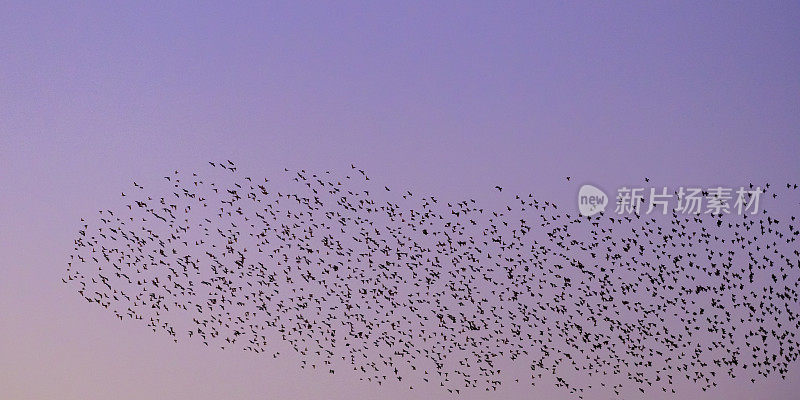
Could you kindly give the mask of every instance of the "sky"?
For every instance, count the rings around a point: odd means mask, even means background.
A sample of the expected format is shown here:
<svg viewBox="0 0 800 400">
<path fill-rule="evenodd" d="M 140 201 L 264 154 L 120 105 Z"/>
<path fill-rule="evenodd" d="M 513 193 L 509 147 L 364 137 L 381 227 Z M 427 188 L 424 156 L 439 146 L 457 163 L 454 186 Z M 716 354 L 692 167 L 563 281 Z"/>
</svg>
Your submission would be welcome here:
<svg viewBox="0 0 800 400">
<path fill-rule="evenodd" d="M 207 349 L 195 343 L 176 343 L 133 321 L 122 322 L 86 302 L 60 282 L 81 219 L 113 203 L 135 181 L 147 184 L 174 170 L 190 171 L 212 160 L 232 159 L 247 173 L 267 177 L 287 167 L 317 170 L 349 168 L 351 162 L 390 186 L 456 199 L 482 195 L 497 185 L 577 206 L 575 199 L 580 184 L 589 183 L 609 189 L 640 182 L 644 176 L 662 185 L 743 185 L 750 181 L 795 181 L 800 168 L 800 5 L 795 2 L 718 3 L 714 2 L 610 3 L 576 2 L 280 2 L 220 4 L 208 2 L 86 2 L 79 5 L 0 1 L 0 140 L 0 394 L 13 399 L 268 398 L 450 398 L 435 388 L 420 388 L 418 393 L 372 385 L 342 373 L 333 377 L 300 369 L 290 360 L 270 360 L 251 354 Z M 681 393 L 698 398 L 789 398 L 800 386 L 800 372 L 793 369 L 783 382 L 777 377 L 754 383 L 726 380 L 714 393 L 695 393 L 689 385 Z M 491 396 L 569 398 L 567 394 L 544 385 L 531 388 L 503 388 Z M 466 393 L 465 398 L 491 398 L 485 393 Z"/>
</svg>

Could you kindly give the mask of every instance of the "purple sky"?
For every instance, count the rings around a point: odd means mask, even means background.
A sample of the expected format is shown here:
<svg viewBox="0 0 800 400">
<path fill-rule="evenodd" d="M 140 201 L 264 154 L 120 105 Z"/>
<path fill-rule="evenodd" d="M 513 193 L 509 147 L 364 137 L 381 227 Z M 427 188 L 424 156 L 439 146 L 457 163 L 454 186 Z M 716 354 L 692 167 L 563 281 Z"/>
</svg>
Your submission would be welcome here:
<svg viewBox="0 0 800 400">
<path fill-rule="evenodd" d="M 230 399 L 271 398 L 450 398 L 434 386 L 411 393 L 398 387 L 378 387 L 346 374 L 330 375 L 301 370 L 290 358 L 275 361 L 253 354 L 207 349 L 196 343 L 175 343 L 132 321 L 122 322 L 92 306 L 60 283 L 79 220 L 118 200 L 132 182 L 156 182 L 167 170 L 192 170 L 212 159 L 232 159 L 251 175 L 269 176 L 286 167 L 322 170 L 348 168 L 352 161 L 389 185 L 456 199 L 488 192 L 495 184 L 572 205 L 580 183 L 591 183 L 610 189 L 640 181 L 646 175 L 659 185 L 742 185 L 750 181 L 795 182 L 800 168 L 800 4 L 788 2 L 717 5 L 673 2 L 650 5 L 623 3 L 601 7 L 577 1 L 566 7 L 554 3 L 489 5 L 441 2 L 438 6 L 291 2 L 262 6 L 219 6 L 190 3 L 93 4 L 75 8 L 24 1 L 0 5 L 0 356 L 0 395 L 10 398 L 117 399 L 165 398 Z M 789 398 L 800 386 L 800 368 L 793 369 L 785 382 L 775 377 L 755 383 L 721 380 L 719 389 L 696 398 Z M 567 394 L 544 385 L 533 388 L 506 386 L 491 396 L 569 398 Z M 680 394 L 687 397 L 697 394 L 687 385 Z M 466 398 L 490 398 L 477 391 Z"/>
</svg>

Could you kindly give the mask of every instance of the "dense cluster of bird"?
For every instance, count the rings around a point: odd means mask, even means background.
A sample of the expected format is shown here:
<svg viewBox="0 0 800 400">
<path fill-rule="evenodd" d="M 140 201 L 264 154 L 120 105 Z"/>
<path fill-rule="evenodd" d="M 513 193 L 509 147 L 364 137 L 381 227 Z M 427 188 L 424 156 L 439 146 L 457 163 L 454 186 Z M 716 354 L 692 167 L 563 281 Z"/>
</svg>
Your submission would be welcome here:
<svg viewBox="0 0 800 400">
<path fill-rule="evenodd" d="M 617 215 L 607 212 L 586 218 L 528 194 L 518 195 L 491 189 L 500 206 L 483 208 L 477 200 L 451 201 L 374 184 L 364 171 L 353 166 L 343 175 L 283 170 L 283 180 L 245 177 L 231 161 L 209 163 L 206 174 L 170 172 L 153 192 L 138 184 L 122 197 L 130 202 L 117 209 L 100 211 L 97 221 L 82 221 L 64 282 L 75 286 L 83 298 L 113 312 L 120 319 L 136 319 L 173 338 L 192 338 L 206 345 L 278 355 L 281 344 L 298 352 L 302 366 L 332 373 L 344 367 L 379 385 L 390 380 L 408 385 L 435 384 L 454 394 L 469 390 L 496 390 L 504 381 L 535 383 L 546 380 L 581 398 L 592 389 L 620 394 L 621 390 L 673 392 L 677 380 L 690 380 L 707 391 L 725 376 L 751 380 L 776 373 L 783 377 L 798 357 L 800 259 L 797 242 L 800 224 L 790 213 L 780 216 L 762 209 L 756 215 Z M 798 186 L 787 184 L 781 195 L 796 195 Z M 779 191 L 766 185 L 768 193 L 776 197 Z"/>
</svg>

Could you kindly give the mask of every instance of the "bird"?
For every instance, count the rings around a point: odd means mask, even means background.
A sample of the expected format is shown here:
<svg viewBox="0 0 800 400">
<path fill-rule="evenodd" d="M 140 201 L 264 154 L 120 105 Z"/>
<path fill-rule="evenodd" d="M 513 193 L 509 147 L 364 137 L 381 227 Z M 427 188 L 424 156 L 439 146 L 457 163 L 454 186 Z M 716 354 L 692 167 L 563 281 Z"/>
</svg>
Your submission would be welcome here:
<svg viewBox="0 0 800 400">
<path fill-rule="evenodd" d="M 549 199 L 522 193 L 486 202 L 428 194 L 412 188 L 393 191 L 358 169 L 364 179 L 341 179 L 344 174 L 287 169 L 271 177 L 243 176 L 229 159 L 210 175 L 201 170 L 167 175 L 156 186 L 123 194 L 117 207 L 104 207 L 93 217 L 81 218 L 61 284 L 72 286 L 82 299 L 121 320 L 137 322 L 176 341 L 187 340 L 228 351 L 234 349 L 260 354 L 272 362 L 280 362 L 277 341 L 294 351 L 299 367 L 334 374 L 343 369 L 372 384 L 404 383 L 412 391 L 426 385 L 457 394 L 472 391 L 495 391 L 507 383 L 550 384 L 576 398 L 595 388 L 619 396 L 658 391 L 674 393 L 680 380 L 710 392 L 723 377 L 755 381 L 775 375 L 785 378 L 800 355 L 795 339 L 800 305 L 800 231 L 789 200 L 782 210 L 740 215 L 684 214 L 674 211 L 663 218 L 607 214 L 584 217 Z M 794 183 L 772 194 L 776 203 L 797 194 Z M 601 388 L 589 386 L 595 377 L 602 379 Z"/>
</svg>

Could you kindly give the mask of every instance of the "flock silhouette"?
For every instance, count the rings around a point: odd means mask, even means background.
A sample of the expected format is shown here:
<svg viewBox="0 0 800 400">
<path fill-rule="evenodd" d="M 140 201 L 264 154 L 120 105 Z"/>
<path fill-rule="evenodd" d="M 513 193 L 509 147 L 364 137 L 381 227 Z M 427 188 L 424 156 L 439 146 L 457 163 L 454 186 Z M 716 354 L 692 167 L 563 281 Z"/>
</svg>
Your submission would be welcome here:
<svg viewBox="0 0 800 400">
<path fill-rule="evenodd" d="M 282 347 L 296 350 L 302 367 L 333 373 L 344 368 L 379 386 L 391 380 L 408 386 L 437 385 L 454 395 L 469 390 L 496 390 L 502 384 L 553 384 L 580 398 L 593 389 L 621 395 L 622 390 L 674 392 L 677 381 L 689 381 L 708 391 L 722 379 L 756 379 L 776 374 L 783 377 L 798 357 L 800 261 L 797 218 L 761 210 L 755 215 L 617 215 L 606 212 L 588 218 L 530 194 L 509 194 L 499 185 L 487 192 L 489 208 L 474 199 L 454 201 L 375 184 L 363 170 L 352 165 L 341 174 L 283 170 L 274 180 L 244 176 L 231 161 L 210 162 L 202 174 L 171 172 L 150 192 L 138 183 L 121 195 L 127 203 L 118 208 L 101 210 L 96 219 L 82 219 L 63 282 L 74 286 L 82 297 L 120 318 L 139 321 L 177 341 L 183 338 L 226 349 L 250 351 L 277 358 Z M 764 188 L 771 198 L 797 196 L 796 183 Z"/>
</svg>

